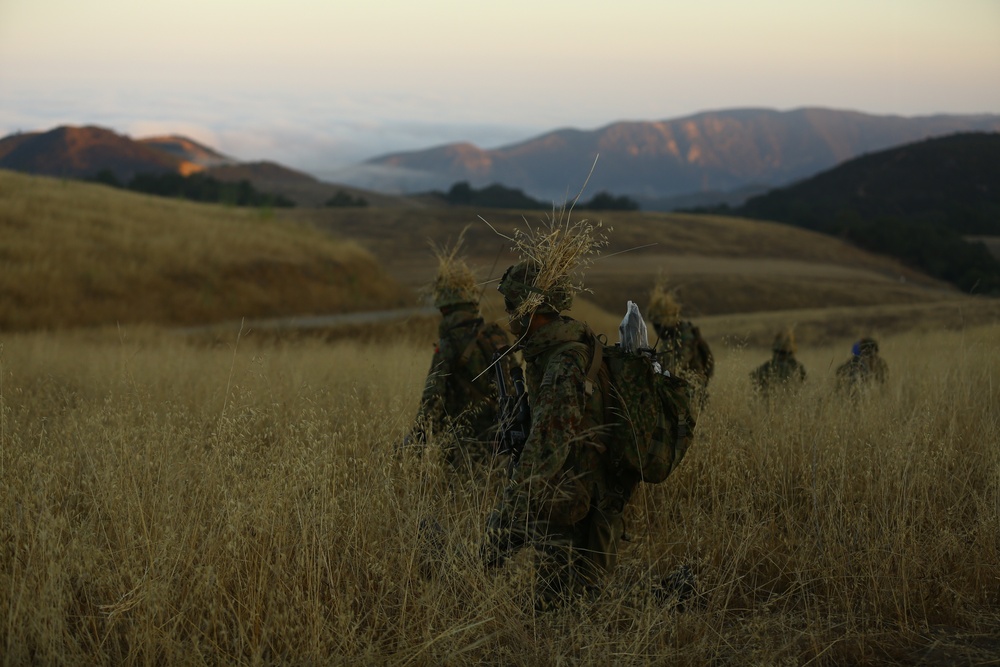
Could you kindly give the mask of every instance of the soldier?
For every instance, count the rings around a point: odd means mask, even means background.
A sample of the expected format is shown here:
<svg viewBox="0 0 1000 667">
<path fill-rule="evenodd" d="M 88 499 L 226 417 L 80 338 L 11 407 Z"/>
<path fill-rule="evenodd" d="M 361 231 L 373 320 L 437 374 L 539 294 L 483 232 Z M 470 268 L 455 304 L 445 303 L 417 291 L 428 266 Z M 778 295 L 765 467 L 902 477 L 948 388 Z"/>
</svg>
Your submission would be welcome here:
<svg viewBox="0 0 1000 667">
<path fill-rule="evenodd" d="M 595 351 L 595 333 L 585 324 L 560 314 L 571 306 L 574 289 L 565 276 L 542 278 L 544 268 L 529 260 L 507 268 L 498 289 L 503 294 L 512 332 L 518 338 L 523 354 L 531 416 L 531 429 L 505 492 L 487 522 L 487 539 L 483 551 L 487 565 L 498 566 L 515 550 L 527 546 L 535 549 L 540 592 L 535 603 L 545 609 L 570 594 L 596 590 L 616 564 L 625 508 L 638 479 L 621 479 L 607 458 L 600 427 L 604 422 L 604 398 L 587 376 Z"/>
<path fill-rule="evenodd" d="M 755 389 L 762 397 L 767 398 L 774 394 L 775 390 L 796 391 L 806 378 L 806 372 L 804 367 L 794 356 L 797 349 L 793 330 L 789 329 L 776 335 L 772 345 L 772 358 L 751 372 L 751 380 Z"/>
<path fill-rule="evenodd" d="M 461 239 L 451 251 L 435 250 L 439 260 L 439 270 L 432 288 L 434 306 L 440 310 L 442 318 L 438 328 L 439 336 L 426 380 L 414 428 L 404 441 L 408 445 L 425 445 L 432 435 L 439 437 L 448 461 L 455 466 L 477 466 L 491 461 L 496 452 L 497 399 L 494 372 L 490 369 L 495 353 L 509 349 L 509 338 L 501 326 L 495 323 L 485 323 L 479 311 L 479 297 L 474 275 L 457 253 L 461 244 Z M 501 362 L 505 367 L 515 362 L 513 355 L 506 355 Z"/>
<path fill-rule="evenodd" d="M 681 320 L 681 309 L 673 294 L 665 290 L 662 283 L 656 286 L 652 293 L 647 315 L 658 337 L 656 348 L 657 358 L 667 371 L 686 380 L 694 387 L 700 403 L 707 401 L 707 389 L 708 383 L 714 372 L 714 358 L 708 344 L 702 336 L 698 327 L 686 320 Z"/>
<path fill-rule="evenodd" d="M 879 355 L 879 346 L 876 340 L 869 337 L 865 337 L 856 342 L 852 347 L 852 357 L 838 368 L 836 372 L 838 388 L 856 395 L 865 387 L 873 384 L 884 385 L 887 379 L 888 369 L 887 363 Z"/>
</svg>

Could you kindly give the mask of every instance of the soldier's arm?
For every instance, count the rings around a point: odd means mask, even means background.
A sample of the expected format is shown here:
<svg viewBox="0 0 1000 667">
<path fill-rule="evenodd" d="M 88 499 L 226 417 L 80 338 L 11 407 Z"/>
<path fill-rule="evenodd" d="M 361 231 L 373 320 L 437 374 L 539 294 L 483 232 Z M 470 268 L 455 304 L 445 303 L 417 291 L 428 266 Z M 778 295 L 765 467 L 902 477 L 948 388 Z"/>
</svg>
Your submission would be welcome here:
<svg viewBox="0 0 1000 667">
<path fill-rule="evenodd" d="M 532 477 L 547 481 L 554 480 L 563 469 L 582 428 L 585 405 L 584 384 L 586 377 L 585 358 L 581 351 L 563 353 L 551 360 L 546 369 L 537 396 L 530 398 L 532 413 L 531 429 L 519 464 L 514 473 L 514 481 L 520 483 Z"/>
<path fill-rule="evenodd" d="M 418 417 L 418 421 L 431 424 L 436 428 L 440 426 L 443 419 L 446 401 L 448 377 L 451 371 L 449 359 L 453 346 L 447 336 L 443 336 L 436 345 L 422 394 Z"/>
</svg>

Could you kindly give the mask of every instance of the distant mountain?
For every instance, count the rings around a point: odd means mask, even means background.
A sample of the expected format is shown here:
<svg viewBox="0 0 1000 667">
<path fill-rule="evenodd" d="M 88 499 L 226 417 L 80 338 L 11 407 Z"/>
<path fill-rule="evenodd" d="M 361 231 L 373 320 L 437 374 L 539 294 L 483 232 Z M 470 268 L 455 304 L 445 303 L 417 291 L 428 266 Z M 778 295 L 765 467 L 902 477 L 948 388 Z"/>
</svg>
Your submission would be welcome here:
<svg viewBox="0 0 1000 667">
<path fill-rule="evenodd" d="M 1000 132 L 1000 115 L 944 115 L 921 117 L 881 116 L 815 107 L 783 112 L 765 109 L 737 109 L 702 113 L 678 119 L 650 122 L 618 122 L 593 131 L 562 129 L 519 143 L 488 150 L 463 142 L 423 150 L 391 154 L 369 160 L 353 183 L 380 190 L 387 183 L 407 191 L 445 189 L 455 182 L 466 181 L 475 187 L 496 183 L 522 189 L 528 195 L 558 202 L 575 195 L 584 183 L 597 155 L 599 159 L 587 185 L 588 192 L 606 191 L 629 196 L 647 205 L 666 198 L 716 191 L 724 198 L 727 192 L 749 187 L 772 188 L 810 176 L 858 155 L 935 136 L 971 131 Z"/>
<path fill-rule="evenodd" d="M 1000 292 L 1000 264 L 981 243 L 968 244 L 963 237 L 971 235 L 1000 236 L 1000 133 L 964 133 L 917 142 L 859 157 L 798 183 L 749 199 L 743 206 L 725 211 L 738 216 L 776 221 L 842 236 L 867 249 L 895 256 L 937 278 L 945 279 L 967 290 Z"/>
<path fill-rule="evenodd" d="M 238 164 L 237 160 L 224 155 L 213 149 L 186 137 L 178 135 L 167 135 L 137 139 L 138 142 L 152 147 L 203 167 L 214 167 L 223 165 Z"/>
<path fill-rule="evenodd" d="M 105 181 L 126 184 L 138 175 L 161 176 L 167 174 L 188 175 L 202 173 L 223 182 L 249 181 L 258 191 L 287 197 L 299 205 L 320 206 L 341 192 L 355 199 L 362 198 L 371 205 L 400 205 L 402 198 L 320 181 L 309 175 L 272 162 L 243 163 L 186 137 L 173 135 L 136 139 L 96 126 L 62 126 L 45 132 L 18 133 L 0 139 L 0 168 L 40 175 L 85 179 L 93 179 L 101 173 Z M 107 179 L 109 172 L 115 178 Z"/>
<path fill-rule="evenodd" d="M 91 178 L 103 171 L 110 171 L 120 180 L 125 181 L 140 173 L 156 174 L 171 173 L 191 174 L 201 170 L 201 166 L 178 156 L 141 143 L 107 129 L 94 126 L 62 126 L 46 132 L 14 134 L 0 140 L 0 168 L 42 175 L 76 178 Z"/>
</svg>

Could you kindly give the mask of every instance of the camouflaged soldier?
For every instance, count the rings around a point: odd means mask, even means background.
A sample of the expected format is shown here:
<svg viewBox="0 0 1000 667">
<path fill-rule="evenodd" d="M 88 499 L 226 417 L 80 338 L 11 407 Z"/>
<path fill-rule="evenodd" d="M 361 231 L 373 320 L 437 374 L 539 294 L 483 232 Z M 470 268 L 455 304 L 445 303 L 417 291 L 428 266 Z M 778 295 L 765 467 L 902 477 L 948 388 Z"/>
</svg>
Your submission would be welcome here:
<svg viewBox="0 0 1000 667">
<path fill-rule="evenodd" d="M 600 392 L 587 378 L 595 347 L 595 335 L 587 325 L 559 314 L 572 304 L 572 289 L 565 279 L 548 286 L 537 286 L 539 270 L 532 262 L 520 262 L 506 270 L 498 289 L 504 296 L 512 333 L 518 337 L 526 368 L 526 381 L 531 413 L 531 430 L 501 501 L 489 517 L 484 555 L 488 565 L 499 565 L 519 547 L 533 547 L 538 558 L 537 571 L 540 580 L 538 604 L 544 608 L 570 594 L 598 588 L 617 563 L 618 543 L 623 533 L 623 511 L 637 481 L 620 479 L 609 463 L 600 434 L 604 416 L 604 402 Z M 533 305 L 526 309 L 529 295 L 535 295 Z"/>
<path fill-rule="evenodd" d="M 689 321 L 681 320 L 681 309 L 673 294 L 665 290 L 662 285 L 657 285 L 653 290 L 647 315 L 658 337 L 655 347 L 657 358 L 661 365 L 672 374 L 689 382 L 694 388 L 701 403 L 706 402 L 708 383 L 714 372 L 714 358 L 709 346 L 701 334 L 699 328 Z"/>
<path fill-rule="evenodd" d="M 772 345 L 772 358 L 753 371 L 750 376 L 754 387 L 758 394 L 765 398 L 772 396 L 777 390 L 786 391 L 796 391 L 805 380 L 806 376 L 805 368 L 794 356 L 797 349 L 794 334 L 790 329 L 776 335 Z"/>
<path fill-rule="evenodd" d="M 443 316 L 438 328 L 438 339 L 424 387 L 414 428 L 406 439 L 407 444 L 423 445 L 433 436 L 441 445 L 450 463 L 456 467 L 474 467 L 491 461 L 496 453 L 497 405 L 495 374 L 490 368 L 495 352 L 509 349 L 509 338 L 501 326 L 495 323 L 485 323 L 478 306 L 479 300 L 475 278 L 465 263 L 454 255 L 460 243 L 449 253 L 438 253 L 440 268 L 433 287 L 433 301 Z M 504 366 L 515 363 L 513 355 L 507 355 L 502 362 Z"/>
<path fill-rule="evenodd" d="M 867 337 L 859 340 L 852 347 L 852 358 L 837 368 L 836 372 L 838 387 L 841 391 L 846 391 L 856 395 L 866 387 L 885 384 L 888 373 L 888 365 L 879 355 L 879 346 L 875 339 Z"/>
</svg>

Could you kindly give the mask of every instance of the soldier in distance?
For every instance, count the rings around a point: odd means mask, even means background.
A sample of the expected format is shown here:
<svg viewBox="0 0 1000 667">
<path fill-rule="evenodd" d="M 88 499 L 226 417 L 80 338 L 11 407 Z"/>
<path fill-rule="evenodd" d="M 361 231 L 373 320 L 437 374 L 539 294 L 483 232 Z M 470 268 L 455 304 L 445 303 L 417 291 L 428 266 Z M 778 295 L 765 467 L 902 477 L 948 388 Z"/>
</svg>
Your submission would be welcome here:
<svg viewBox="0 0 1000 667">
<path fill-rule="evenodd" d="M 836 373 L 838 390 L 857 396 L 868 387 L 885 385 L 888 375 L 888 366 L 884 359 L 879 355 L 879 346 L 877 341 L 869 336 L 856 341 L 852 347 L 852 355 L 850 359 L 838 367 Z"/>
<path fill-rule="evenodd" d="M 485 322 L 479 308 L 479 295 L 475 277 L 465 262 L 457 254 L 461 244 L 461 240 L 450 250 L 436 250 L 440 268 L 432 286 L 433 304 L 440 310 L 442 318 L 438 328 L 438 338 L 425 383 L 413 429 L 404 441 L 405 445 L 422 447 L 432 440 L 440 445 L 447 459 L 454 467 L 472 470 L 492 465 L 497 445 L 497 394 L 494 371 L 490 368 L 497 351 L 506 352 L 510 344 L 510 338 L 499 324 Z M 505 368 L 517 362 L 514 355 L 506 353 L 500 362 Z"/>
<path fill-rule="evenodd" d="M 661 365 L 672 374 L 688 381 L 694 389 L 699 403 L 703 405 L 707 401 L 709 381 L 714 373 L 715 362 L 710 348 L 697 326 L 690 321 L 681 319 L 681 307 L 672 292 L 666 290 L 663 284 L 659 283 L 654 287 L 647 312 L 647 317 L 650 321 L 658 337 L 655 347 L 657 358 Z"/>
<path fill-rule="evenodd" d="M 793 393 L 799 389 L 806 379 L 806 368 L 794 357 L 797 349 L 794 333 L 790 328 L 775 335 L 772 345 L 772 358 L 751 372 L 750 376 L 753 387 L 757 394 L 763 398 L 770 398 L 779 393 Z"/>
</svg>

